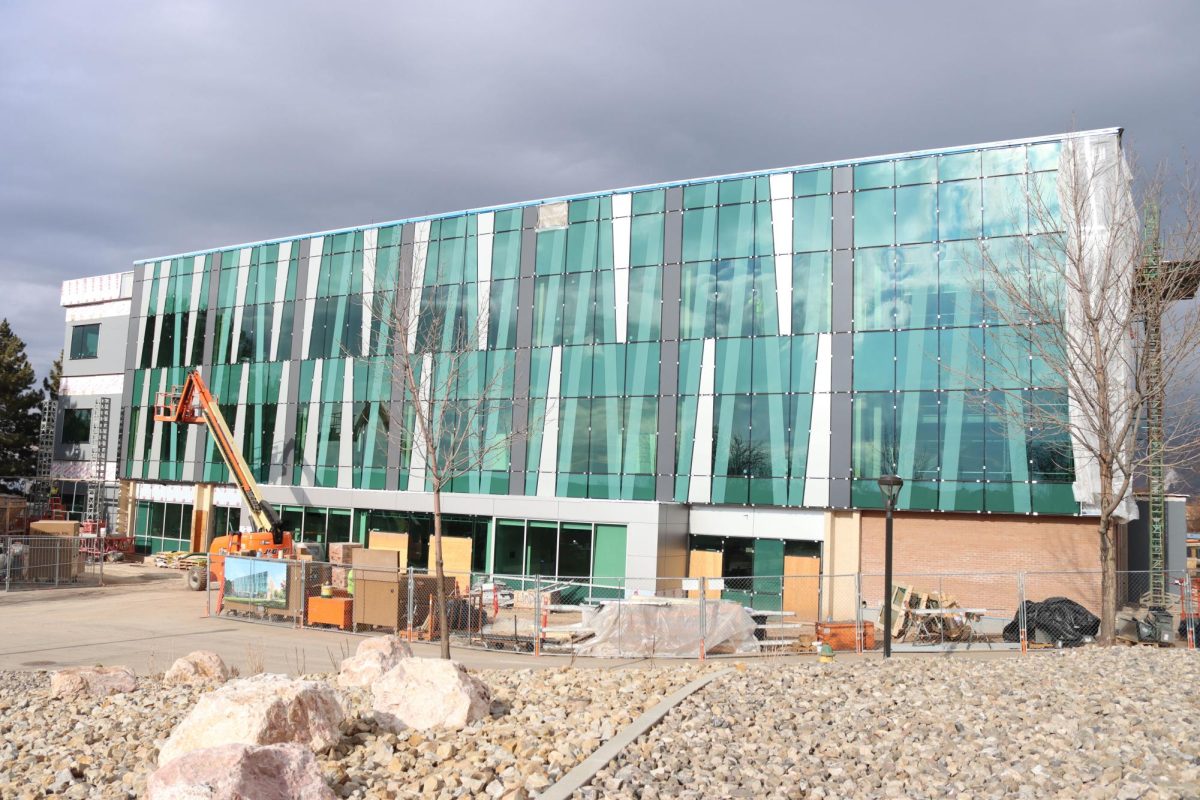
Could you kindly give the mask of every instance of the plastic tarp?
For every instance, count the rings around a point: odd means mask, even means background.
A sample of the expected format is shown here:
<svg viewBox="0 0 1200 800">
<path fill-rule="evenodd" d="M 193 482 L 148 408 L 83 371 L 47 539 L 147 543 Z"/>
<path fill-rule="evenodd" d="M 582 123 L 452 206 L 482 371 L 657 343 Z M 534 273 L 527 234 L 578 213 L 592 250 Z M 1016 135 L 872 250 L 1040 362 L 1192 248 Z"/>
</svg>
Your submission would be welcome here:
<svg viewBox="0 0 1200 800">
<path fill-rule="evenodd" d="M 1035 641 L 1039 631 L 1051 642 L 1062 642 L 1064 646 L 1075 646 L 1096 635 L 1099 629 L 1100 620 L 1083 606 L 1067 598 L 1053 597 L 1040 602 L 1026 600 L 1024 604 L 1028 638 Z M 1020 609 L 1012 621 L 1003 629 L 1002 638 L 1008 642 L 1020 641 Z"/>
<path fill-rule="evenodd" d="M 698 600 L 647 599 L 610 602 L 604 605 L 589 623 L 595 635 L 576 647 L 579 655 L 599 657 L 668 657 L 693 658 L 698 656 L 701 645 L 700 607 Z M 760 650 L 755 636 L 755 622 L 742 605 L 728 601 L 706 600 L 704 604 L 704 646 L 707 653 L 754 653 Z"/>
</svg>

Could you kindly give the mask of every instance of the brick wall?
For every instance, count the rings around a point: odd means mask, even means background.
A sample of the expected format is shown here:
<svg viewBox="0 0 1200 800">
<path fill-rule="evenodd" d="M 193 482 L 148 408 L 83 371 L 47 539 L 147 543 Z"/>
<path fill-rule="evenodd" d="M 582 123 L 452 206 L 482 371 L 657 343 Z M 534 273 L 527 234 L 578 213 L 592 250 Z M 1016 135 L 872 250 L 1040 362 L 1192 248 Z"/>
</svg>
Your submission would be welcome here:
<svg viewBox="0 0 1200 800">
<path fill-rule="evenodd" d="M 911 585 L 916 590 L 948 592 L 956 596 L 961 606 L 987 608 L 991 616 L 1010 616 L 1015 613 L 1018 599 L 1015 573 L 1061 573 L 1052 575 L 1026 575 L 1026 598 L 1037 601 L 1053 596 L 1067 596 L 1097 613 L 1100 593 L 1098 536 L 1093 518 L 959 515 L 899 514 L 895 515 L 893 568 L 895 584 Z M 863 512 L 861 530 L 861 563 L 864 597 L 870 606 L 878 606 L 882 597 L 885 516 L 881 513 Z M 952 578 L 943 573 L 973 573 Z M 1084 571 L 1091 574 L 1061 574 Z"/>
</svg>

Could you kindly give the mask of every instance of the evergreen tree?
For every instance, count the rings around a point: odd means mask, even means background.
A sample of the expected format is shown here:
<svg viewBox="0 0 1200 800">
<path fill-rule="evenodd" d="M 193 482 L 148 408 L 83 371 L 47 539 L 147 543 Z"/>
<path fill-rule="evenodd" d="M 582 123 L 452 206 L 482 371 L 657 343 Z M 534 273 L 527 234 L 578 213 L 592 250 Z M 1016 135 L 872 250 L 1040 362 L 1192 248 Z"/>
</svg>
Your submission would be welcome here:
<svg viewBox="0 0 1200 800">
<path fill-rule="evenodd" d="M 36 387 L 36 376 L 25 352 L 25 344 L 12 330 L 5 318 L 0 323 L 0 476 L 32 476 L 36 467 L 36 449 L 41 416 L 39 406 L 42 400 L 42 392 Z"/>
<path fill-rule="evenodd" d="M 60 354 L 53 362 L 48 376 L 43 379 L 43 391 L 46 395 L 48 399 L 57 399 L 59 396 L 62 373 L 62 367 L 63 353 L 60 349 Z"/>
</svg>

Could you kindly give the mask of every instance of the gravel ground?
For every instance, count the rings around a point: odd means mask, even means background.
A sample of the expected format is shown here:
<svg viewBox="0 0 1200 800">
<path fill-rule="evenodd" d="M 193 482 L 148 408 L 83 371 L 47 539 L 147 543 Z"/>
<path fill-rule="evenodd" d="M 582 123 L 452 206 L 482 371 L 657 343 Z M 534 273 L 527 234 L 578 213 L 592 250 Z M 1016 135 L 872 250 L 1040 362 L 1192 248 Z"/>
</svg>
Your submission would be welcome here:
<svg viewBox="0 0 1200 800">
<path fill-rule="evenodd" d="M 995 659 L 920 657 L 883 662 L 842 660 L 831 665 L 748 662 L 699 691 L 600 772 L 579 797 L 787 797 L 836 798 L 915 797 L 1200 798 L 1200 657 L 1193 653 L 1124 647 Z M 361 693 L 346 695 L 350 716 L 341 745 L 318 757 L 323 771 L 341 797 L 359 798 L 472 796 L 518 798 L 536 795 L 661 698 L 707 669 L 729 667 L 730 663 L 611 670 L 476 671 L 493 690 L 492 716 L 465 729 L 398 735 L 377 731 Z M 160 744 L 202 690 L 164 686 L 157 679 L 143 678 L 137 691 L 97 701 L 48 699 L 48 674 L 0 672 L 0 798 L 131 798 L 141 796 Z"/>
<path fill-rule="evenodd" d="M 778 668 L 758 663 L 723 677 L 686 700 L 575 795 L 584 798 L 709 798 L 713 797 L 904 798 L 1198 798 L 1200 792 L 1200 656 L 1194 653 L 1140 648 L 1087 649 L 996 660 L 928 657 Z"/>
<path fill-rule="evenodd" d="M 608 670 L 473 671 L 493 690 L 492 716 L 461 731 L 435 731 L 398 735 L 378 731 L 371 718 L 366 692 L 344 693 L 350 715 L 341 744 L 317 758 L 327 778 L 341 796 L 351 798 L 502 796 L 523 797 L 547 786 L 667 694 L 695 677 L 702 666 Z M 155 678 L 140 678 L 137 691 L 101 700 L 48 698 L 49 673 L 43 672 L 0 672 L 0 798 L 7 800 L 48 797 L 85 798 L 131 798 L 143 796 L 146 779 L 155 766 L 159 747 L 202 690 L 185 687 L 167 687 Z M 333 680 L 331 675 L 309 675 L 314 679 Z"/>
</svg>

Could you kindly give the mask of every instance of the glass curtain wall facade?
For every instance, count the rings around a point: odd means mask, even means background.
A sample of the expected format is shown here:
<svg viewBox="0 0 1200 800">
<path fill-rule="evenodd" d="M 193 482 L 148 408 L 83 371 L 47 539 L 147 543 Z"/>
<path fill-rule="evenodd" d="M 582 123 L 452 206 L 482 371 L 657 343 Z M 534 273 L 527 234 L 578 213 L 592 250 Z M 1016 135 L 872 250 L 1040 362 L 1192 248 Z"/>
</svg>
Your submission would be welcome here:
<svg viewBox="0 0 1200 800">
<path fill-rule="evenodd" d="M 449 491 L 785 507 L 879 507 L 875 478 L 893 464 L 906 481 L 901 509 L 1074 514 L 1072 450 L 1062 434 L 989 409 L 1017 402 L 999 391 L 1019 390 L 1038 405 L 1066 414 L 1065 390 L 1020 341 L 990 318 L 980 288 L 981 247 L 996 261 L 1024 259 L 1053 224 L 1060 140 L 1044 140 L 688 182 L 416 220 L 149 261 L 136 267 L 123 476 L 143 480 L 227 480 L 226 470 L 208 437 L 193 427 L 152 423 L 154 393 L 182 382 L 188 368 L 201 367 L 259 481 L 282 485 L 388 490 L 427 490 L 395 430 L 407 400 L 393 386 L 386 334 L 369 311 L 395 302 L 400 286 L 418 285 L 421 320 L 449 320 L 439 331 L 481 325 L 478 364 L 496 383 L 477 439 L 487 442 L 528 410 L 531 434 L 449 487 Z M 1050 199 L 1050 217 L 1028 209 L 1029 193 Z M 422 347 L 437 353 L 447 343 L 424 335 Z"/>
</svg>

